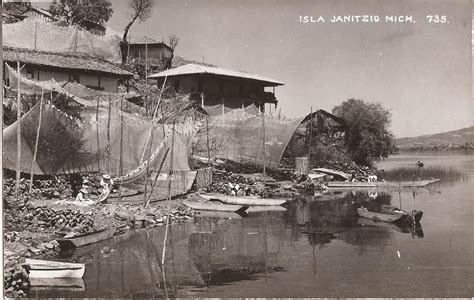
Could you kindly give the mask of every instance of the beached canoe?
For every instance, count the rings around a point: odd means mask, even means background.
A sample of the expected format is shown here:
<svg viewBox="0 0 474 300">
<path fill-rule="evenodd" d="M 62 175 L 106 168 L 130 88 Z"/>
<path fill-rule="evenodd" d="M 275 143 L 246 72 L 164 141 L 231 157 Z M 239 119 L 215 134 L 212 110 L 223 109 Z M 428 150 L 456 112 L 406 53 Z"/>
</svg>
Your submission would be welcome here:
<svg viewBox="0 0 474 300">
<path fill-rule="evenodd" d="M 246 206 L 236 205 L 224 204 L 217 202 L 212 201 L 198 202 L 194 201 L 190 201 L 184 200 L 182 204 L 194 210 L 215 211 L 216 211 L 239 212 L 244 211 L 249 207 Z"/>
<path fill-rule="evenodd" d="M 37 291 L 72 291 L 76 292 L 81 291 L 85 291 L 85 284 L 82 278 L 33 278 L 29 277 L 30 285 L 30 290 L 34 292 Z"/>
<path fill-rule="evenodd" d="M 245 211 L 250 214 L 252 213 L 271 212 L 284 212 L 288 210 L 285 207 L 281 206 L 251 206 Z"/>
<path fill-rule="evenodd" d="M 85 270 L 85 264 L 79 263 L 72 263 L 51 261 L 32 259 L 27 258 L 23 264 L 23 266 L 27 271 L 29 275 L 29 278 L 82 278 L 84 274 Z"/>
<path fill-rule="evenodd" d="M 246 217 L 249 215 L 245 212 L 239 212 L 219 211 L 215 211 L 199 210 L 197 211 L 196 212 L 195 217 L 212 218 L 234 219 L 243 219 L 241 218 Z"/>
<path fill-rule="evenodd" d="M 313 172 L 318 173 L 322 173 L 334 176 L 337 179 L 348 180 L 350 179 L 350 175 L 344 172 L 331 169 L 323 168 L 315 168 L 317 169 L 312 169 Z"/>
<path fill-rule="evenodd" d="M 423 187 L 436 182 L 440 181 L 440 179 L 433 179 L 431 180 L 411 181 L 389 182 L 358 182 L 340 181 L 336 181 L 328 182 L 327 187 L 330 188 L 366 188 L 389 187 Z"/>
<path fill-rule="evenodd" d="M 86 245 L 99 242 L 111 238 L 114 234 L 117 228 L 113 227 L 109 227 L 93 232 L 79 235 L 69 238 L 58 239 L 57 241 L 62 249 L 68 249 L 75 248 Z"/>
<path fill-rule="evenodd" d="M 205 199 L 210 200 L 218 200 L 226 204 L 238 205 L 249 206 L 278 206 L 287 202 L 283 199 L 268 199 L 262 198 L 258 196 L 230 196 L 222 194 L 212 193 L 207 193 L 205 194 L 197 194 Z"/>
</svg>

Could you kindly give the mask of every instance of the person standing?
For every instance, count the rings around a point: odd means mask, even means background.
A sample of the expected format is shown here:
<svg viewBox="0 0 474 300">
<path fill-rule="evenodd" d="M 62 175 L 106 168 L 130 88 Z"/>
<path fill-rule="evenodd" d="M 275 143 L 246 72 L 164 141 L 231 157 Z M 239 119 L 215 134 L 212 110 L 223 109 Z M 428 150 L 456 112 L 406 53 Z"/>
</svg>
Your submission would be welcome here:
<svg viewBox="0 0 474 300">
<path fill-rule="evenodd" d="M 110 176 L 111 175 L 105 174 L 104 174 L 101 179 L 100 184 L 102 187 L 102 192 L 97 201 L 97 203 L 100 203 L 106 201 L 113 188 L 113 181 Z"/>
</svg>

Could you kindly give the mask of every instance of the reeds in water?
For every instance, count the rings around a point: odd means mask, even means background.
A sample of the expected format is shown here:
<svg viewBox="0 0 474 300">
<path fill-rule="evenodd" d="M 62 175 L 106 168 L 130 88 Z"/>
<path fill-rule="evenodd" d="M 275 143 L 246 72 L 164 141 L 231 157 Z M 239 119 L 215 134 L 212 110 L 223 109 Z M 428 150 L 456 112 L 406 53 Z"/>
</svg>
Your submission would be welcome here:
<svg viewBox="0 0 474 300">
<path fill-rule="evenodd" d="M 455 181 L 463 178 L 463 173 L 456 169 L 451 167 L 433 166 L 424 168 L 412 167 L 400 167 L 389 170 L 386 170 L 382 173 L 380 173 L 380 177 L 388 181 L 406 181 L 419 179 L 423 180 L 433 178 L 440 179 L 443 181 Z"/>
</svg>

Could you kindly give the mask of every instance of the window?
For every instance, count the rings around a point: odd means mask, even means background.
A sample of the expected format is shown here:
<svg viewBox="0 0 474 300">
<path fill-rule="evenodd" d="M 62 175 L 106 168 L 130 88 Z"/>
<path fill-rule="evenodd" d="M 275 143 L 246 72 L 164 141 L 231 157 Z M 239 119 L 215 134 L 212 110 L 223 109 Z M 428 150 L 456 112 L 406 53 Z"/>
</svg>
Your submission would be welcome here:
<svg viewBox="0 0 474 300">
<path fill-rule="evenodd" d="M 33 79 L 34 77 L 34 73 L 35 71 L 33 66 L 31 65 L 26 65 L 26 75 L 28 79 Z"/>
</svg>

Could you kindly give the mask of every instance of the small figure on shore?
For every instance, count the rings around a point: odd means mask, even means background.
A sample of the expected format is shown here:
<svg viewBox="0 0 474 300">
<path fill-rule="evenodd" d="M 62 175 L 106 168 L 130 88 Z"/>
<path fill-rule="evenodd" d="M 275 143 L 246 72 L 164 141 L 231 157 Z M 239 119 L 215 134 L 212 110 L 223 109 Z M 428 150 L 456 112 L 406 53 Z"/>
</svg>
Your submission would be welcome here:
<svg viewBox="0 0 474 300">
<path fill-rule="evenodd" d="M 351 176 L 349 181 L 351 182 L 355 182 L 356 180 L 356 176 L 354 171 L 353 173 L 352 171 Z"/>
<path fill-rule="evenodd" d="M 83 187 L 82 187 L 76 197 L 76 201 L 82 202 L 85 201 L 89 200 L 89 194 L 87 188 Z"/>
<path fill-rule="evenodd" d="M 417 162 L 417 167 L 419 168 L 423 168 L 424 167 L 424 163 L 423 163 L 420 161 Z"/>
<path fill-rule="evenodd" d="M 105 174 L 104 174 L 101 179 L 100 184 L 103 188 L 102 187 L 102 192 L 97 201 L 99 203 L 104 201 L 107 199 L 113 188 L 113 181 L 110 176 L 111 175 Z"/>
</svg>

